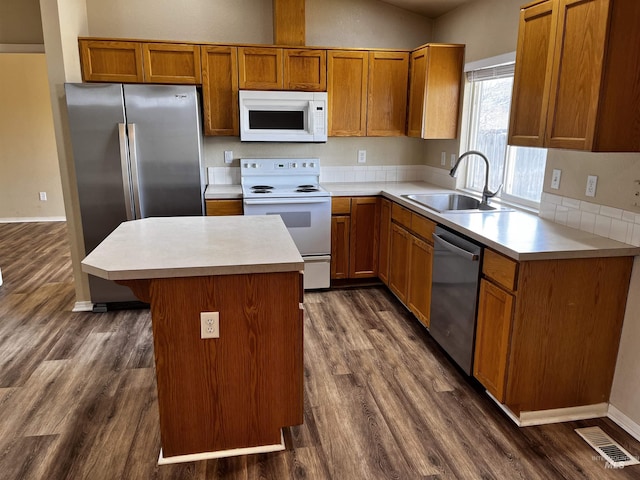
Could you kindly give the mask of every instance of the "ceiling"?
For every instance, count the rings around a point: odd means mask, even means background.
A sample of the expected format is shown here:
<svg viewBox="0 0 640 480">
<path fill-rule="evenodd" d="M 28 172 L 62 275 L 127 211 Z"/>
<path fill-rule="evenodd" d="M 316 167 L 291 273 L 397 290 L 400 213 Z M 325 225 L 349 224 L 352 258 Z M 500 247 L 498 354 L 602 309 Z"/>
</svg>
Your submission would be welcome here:
<svg viewBox="0 0 640 480">
<path fill-rule="evenodd" d="M 473 0 L 381 0 L 384 2 L 398 7 L 407 10 L 417 13 L 430 18 L 435 18 L 452 10 L 463 4 L 471 2 Z"/>
</svg>

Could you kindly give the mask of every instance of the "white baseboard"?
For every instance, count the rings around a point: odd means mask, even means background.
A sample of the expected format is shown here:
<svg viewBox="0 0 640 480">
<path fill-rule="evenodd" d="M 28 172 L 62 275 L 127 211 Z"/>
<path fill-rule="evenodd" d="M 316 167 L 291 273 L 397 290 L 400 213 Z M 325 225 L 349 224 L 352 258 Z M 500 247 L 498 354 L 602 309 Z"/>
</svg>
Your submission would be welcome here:
<svg viewBox="0 0 640 480">
<path fill-rule="evenodd" d="M 72 312 L 82 312 L 93 311 L 93 306 L 94 306 L 93 302 L 89 301 L 77 301 L 79 302 L 75 302 Z"/>
<path fill-rule="evenodd" d="M 614 422 L 637 440 L 640 441 L 640 425 L 634 421 L 613 405 L 609 405 L 608 412 L 608 417 Z"/>
<path fill-rule="evenodd" d="M 272 445 L 243 448 L 239 448 L 227 450 L 175 456 L 171 457 L 163 457 L 163 453 L 161 448 L 158 461 L 158 465 L 162 465 L 207 460 L 212 459 L 225 458 L 233 456 L 247 455 L 256 454 L 276 452 L 286 450 L 283 434 L 281 429 L 281 443 Z"/>
<path fill-rule="evenodd" d="M 0 218 L 0 223 L 17 223 L 40 222 L 63 222 L 67 220 L 65 216 L 60 217 L 56 216 L 57 217 L 12 217 Z"/>
</svg>

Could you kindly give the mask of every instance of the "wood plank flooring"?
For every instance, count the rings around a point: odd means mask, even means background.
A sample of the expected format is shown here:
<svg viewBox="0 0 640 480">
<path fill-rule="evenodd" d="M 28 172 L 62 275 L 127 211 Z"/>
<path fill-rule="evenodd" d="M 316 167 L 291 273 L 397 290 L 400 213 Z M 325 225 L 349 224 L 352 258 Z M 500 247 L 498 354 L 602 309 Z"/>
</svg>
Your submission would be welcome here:
<svg viewBox="0 0 640 480">
<path fill-rule="evenodd" d="M 572 429 L 597 424 L 632 453 L 640 456 L 640 444 L 609 420 L 602 419 L 520 429 L 513 425 L 480 389 L 455 368 L 421 325 L 382 287 L 337 290 L 305 294 L 305 424 L 284 430 L 287 450 L 277 453 L 158 467 L 160 442 L 149 310 L 111 311 L 103 314 L 71 313 L 74 297 L 65 223 L 35 223 L 31 224 L 0 224 L 0 265 L 5 284 L 0 287 L 0 479 L 92 479 L 332 479 L 640 479 L 640 465 L 612 471 Z"/>
</svg>

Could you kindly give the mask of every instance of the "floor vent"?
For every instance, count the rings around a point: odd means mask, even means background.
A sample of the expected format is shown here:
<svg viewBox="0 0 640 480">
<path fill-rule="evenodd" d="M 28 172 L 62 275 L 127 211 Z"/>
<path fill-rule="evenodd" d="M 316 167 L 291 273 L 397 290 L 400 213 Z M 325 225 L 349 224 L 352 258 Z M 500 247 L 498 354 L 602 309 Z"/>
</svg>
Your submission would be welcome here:
<svg viewBox="0 0 640 480">
<path fill-rule="evenodd" d="M 610 438 L 600 427 L 576 428 L 575 431 L 610 464 L 615 468 L 620 468 L 631 465 L 640 464 L 638 458 L 633 456 Z"/>
</svg>

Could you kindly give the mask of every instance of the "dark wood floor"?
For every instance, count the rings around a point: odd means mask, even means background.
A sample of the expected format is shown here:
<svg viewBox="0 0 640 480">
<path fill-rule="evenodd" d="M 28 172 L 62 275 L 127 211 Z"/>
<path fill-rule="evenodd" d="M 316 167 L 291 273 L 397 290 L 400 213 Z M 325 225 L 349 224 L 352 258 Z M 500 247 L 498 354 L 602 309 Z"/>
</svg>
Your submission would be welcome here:
<svg viewBox="0 0 640 480">
<path fill-rule="evenodd" d="M 160 467 L 156 465 L 160 446 L 149 311 L 145 310 L 100 313 L 71 313 L 74 296 L 65 223 L 36 224 L 0 224 L 0 265 L 5 283 L 0 289 L 0 479 L 21 479 L 297 479 L 640 479 L 640 466 L 611 471 L 573 431 L 577 427 L 599 425 L 633 454 L 640 455 L 640 444 L 607 419 L 519 429 L 510 422 L 479 388 L 455 369 L 426 332 L 383 287 L 344 289 L 305 295 L 305 424 L 285 430 L 286 452 Z"/>
</svg>

